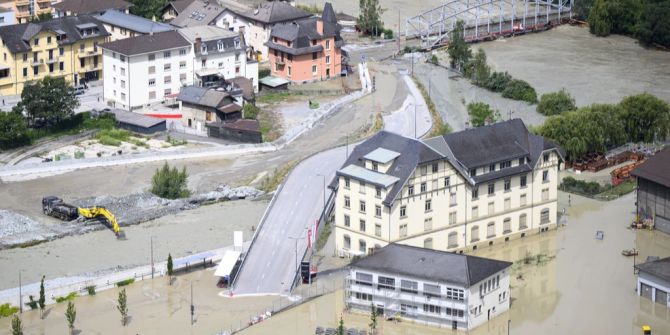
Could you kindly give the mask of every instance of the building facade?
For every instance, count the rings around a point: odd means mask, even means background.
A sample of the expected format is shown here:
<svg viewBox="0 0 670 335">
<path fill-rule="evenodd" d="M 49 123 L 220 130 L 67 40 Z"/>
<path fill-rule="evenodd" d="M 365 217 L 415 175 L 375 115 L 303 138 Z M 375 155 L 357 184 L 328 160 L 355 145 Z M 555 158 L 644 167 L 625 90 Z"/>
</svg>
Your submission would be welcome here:
<svg viewBox="0 0 670 335">
<path fill-rule="evenodd" d="M 0 51 L 2 57 L 0 61 L 0 95 L 20 95 L 26 84 L 47 76 L 63 77 L 67 81 L 73 84 L 78 84 L 83 81 L 97 80 L 102 78 L 102 53 L 99 47 L 109 35 L 101 23 L 90 16 L 81 16 L 54 19 L 45 22 L 20 24 L 0 27 L 0 36 L 1 40 Z"/>
<path fill-rule="evenodd" d="M 563 159 L 562 149 L 540 136 L 530 134 L 521 120 L 516 119 L 425 140 L 417 140 L 382 131 L 356 147 L 329 187 L 336 191 L 335 214 L 336 249 L 342 254 L 360 255 L 390 243 L 397 243 L 446 251 L 473 250 L 496 242 L 547 230 L 557 226 L 557 184 L 559 166 Z"/>
<path fill-rule="evenodd" d="M 269 57 L 272 75 L 297 83 L 317 81 L 339 76 L 342 71 L 342 57 L 341 48 L 343 41 L 340 35 L 340 27 L 337 23 L 334 12 L 330 3 L 326 3 L 323 14 L 321 18 L 309 18 L 294 22 L 277 24 L 273 26 L 270 37 L 266 44 L 269 49 Z"/>
<path fill-rule="evenodd" d="M 229 80 L 238 77 L 247 78 L 253 82 L 254 92 L 258 92 L 258 67 L 257 62 L 247 60 L 245 51 L 246 47 L 242 38 L 236 33 L 214 26 L 196 26 L 179 29 L 179 33 L 192 44 L 193 74 L 193 83 L 198 86 L 208 87 L 218 84 L 221 79 Z"/>
<path fill-rule="evenodd" d="M 142 17 L 126 13 L 122 11 L 112 9 L 96 16 L 96 19 L 103 23 L 104 27 L 110 34 L 107 42 L 154 33 L 169 31 L 177 29 L 169 25 L 153 21 Z"/>
<path fill-rule="evenodd" d="M 12 25 L 17 23 L 16 20 L 15 13 L 13 10 L 5 8 L 0 7 L 0 26 Z"/>
<path fill-rule="evenodd" d="M 192 85 L 193 62 L 191 44 L 176 31 L 169 31 L 119 40 L 102 45 L 105 78 L 103 91 L 105 101 L 111 106 L 125 110 L 133 110 L 164 101 L 168 98 L 175 98 L 183 86 Z"/>
<path fill-rule="evenodd" d="M 14 13 L 14 17 L 17 23 L 26 23 L 33 17 L 35 17 L 41 14 L 52 14 L 52 0 L 0 0 L 0 7 L 5 9 L 10 10 Z"/>
<path fill-rule="evenodd" d="M 303 19 L 313 15 L 284 2 L 278 1 L 273 1 L 260 4 L 256 7 L 251 9 L 238 11 L 226 9 L 216 21 L 216 25 L 242 34 L 247 45 L 249 57 L 261 62 L 268 60 L 268 47 L 264 44 L 269 40 L 272 27 L 276 24 L 290 22 Z"/>
<path fill-rule="evenodd" d="M 648 299 L 666 307 L 670 307 L 670 257 L 635 265 L 635 269 L 638 270 L 637 287 L 636 292 L 637 290 L 638 295 Z"/>
<path fill-rule="evenodd" d="M 388 317 L 401 317 L 419 323 L 468 331 L 484 323 L 509 309 L 511 300 L 509 284 L 510 267 L 512 263 L 490 259 L 413 247 L 397 244 L 389 244 L 368 256 L 353 262 L 349 268 L 345 286 L 345 304 L 351 309 L 368 313 L 373 305 L 380 316 Z"/>
<path fill-rule="evenodd" d="M 641 219 L 652 219 L 656 229 L 670 234 L 670 147 L 666 147 L 631 172 L 633 176 L 637 177 L 637 212 Z"/>
</svg>

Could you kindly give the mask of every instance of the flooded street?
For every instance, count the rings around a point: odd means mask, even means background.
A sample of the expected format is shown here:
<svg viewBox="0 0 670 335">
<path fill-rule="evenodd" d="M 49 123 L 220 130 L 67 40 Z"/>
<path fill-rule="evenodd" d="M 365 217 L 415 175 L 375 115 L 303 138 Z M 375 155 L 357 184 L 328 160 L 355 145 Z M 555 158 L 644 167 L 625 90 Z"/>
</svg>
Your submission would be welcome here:
<svg viewBox="0 0 670 335">
<path fill-rule="evenodd" d="M 639 264 L 649 255 L 670 256 L 670 236 L 654 231 L 634 231 L 626 228 L 634 214 L 634 194 L 606 203 L 572 195 L 571 207 L 567 206 L 567 194 L 560 193 L 559 208 L 567 207 L 568 216 L 562 220 L 567 225 L 556 230 L 477 250 L 474 255 L 513 261 L 512 292 L 512 305 L 511 310 L 468 333 L 475 335 L 494 334 L 507 335 L 507 319 L 511 320 L 510 334 L 530 335 L 543 334 L 553 335 L 576 334 L 639 334 L 642 324 L 650 324 L 655 334 L 670 334 L 670 314 L 667 308 L 637 296 L 635 290 L 636 277 L 633 273 L 633 259 L 621 256 L 621 250 L 634 247 L 641 250 L 636 260 Z M 312 334 L 316 326 L 335 327 L 344 307 L 342 290 L 281 314 L 247 330 L 245 334 L 291 333 L 300 334 Z M 398 323 L 382 322 L 383 334 L 445 334 L 453 331 L 404 322 Z M 345 326 L 366 329 L 370 317 L 344 312 Z M 601 241 L 594 239 L 597 230 L 604 230 L 605 238 Z M 523 260 L 528 255 L 534 256 L 530 264 L 524 264 Z M 543 261 L 537 264 L 536 255 L 542 255 Z"/>
<path fill-rule="evenodd" d="M 150 264 L 150 238 L 154 235 L 154 261 L 165 261 L 169 252 L 176 258 L 203 251 L 219 248 L 233 244 L 233 231 L 241 229 L 244 233 L 244 240 L 249 240 L 252 235 L 251 227 L 257 225 L 268 204 L 268 200 L 241 200 L 213 204 L 167 216 L 137 225 L 125 227 L 127 240 L 120 241 L 107 229 L 82 235 L 67 237 L 27 248 L 0 250 L 0 290 L 18 286 L 18 270 L 22 270 L 23 284 L 37 282 L 43 274 L 49 279 L 86 274 L 94 274 L 112 270 L 118 267 L 125 268 Z"/>
</svg>

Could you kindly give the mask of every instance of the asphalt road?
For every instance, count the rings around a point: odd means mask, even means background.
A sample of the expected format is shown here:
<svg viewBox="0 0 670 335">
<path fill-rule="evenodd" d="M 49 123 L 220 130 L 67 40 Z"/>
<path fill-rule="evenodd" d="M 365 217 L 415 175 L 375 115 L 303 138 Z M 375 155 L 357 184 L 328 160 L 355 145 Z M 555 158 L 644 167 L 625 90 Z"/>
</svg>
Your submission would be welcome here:
<svg viewBox="0 0 670 335">
<path fill-rule="evenodd" d="M 244 264 L 237 277 L 234 291 L 235 295 L 258 294 L 279 294 L 288 295 L 301 258 L 307 247 L 307 230 L 319 216 L 323 207 L 323 195 L 326 191 L 326 200 L 330 195 L 330 190 L 324 189 L 324 175 L 326 186 L 345 161 L 346 150 L 343 146 L 319 153 L 304 160 L 294 168 L 287 178 L 283 187 L 277 195 L 274 205 L 270 208 L 264 223 L 248 253 Z M 409 137 L 415 137 L 414 121 L 415 109 L 413 104 L 416 103 L 416 132 L 419 137 L 428 132 L 432 124 L 429 113 L 423 98 L 409 77 L 402 76 L 409 89 L 410 95 L 399 110 L 388 116 L 384 117 L 385 129 Z"/>
</svg>

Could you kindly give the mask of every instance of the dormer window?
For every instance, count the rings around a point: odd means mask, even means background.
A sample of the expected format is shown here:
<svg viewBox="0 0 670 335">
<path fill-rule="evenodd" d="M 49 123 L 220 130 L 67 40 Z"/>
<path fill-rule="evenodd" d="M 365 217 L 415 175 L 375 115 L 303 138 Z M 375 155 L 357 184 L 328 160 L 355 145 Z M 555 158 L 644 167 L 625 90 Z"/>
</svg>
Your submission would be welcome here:
<svg viewBox="0 0 670 335">
<path fill-rule="evenodd" d="M 234 44 L 235 48 L 240 48 L 241 44 L 241 42 L 239 38 L 235 38 L 234 40 Z"/>
<path fill-rule="evenodd" d="M 476 171 L 478 170 L 474 169 L 471 169 L 470 172 L 470 176 L 474 177 L 475 175 L 476 177 Z"/>
<path fill-rule="evenodd" d="M 489 169 L 490 172 L 494 172 L 495 170 L 496 164 L 494 163 L 492 164 L 490 164 Z"/>
<path fill-rule="evenodd" d="M 222 41 L 218 41 L 217 46 L 217 47 L 219 51 L 223 51 L 224 47 L 224 45 Z"/>
<path fill-rule="evenodd" d="M 202 44 L 201 48 L 201 52 L 203 53 L 207 53 L 207 46 L 206 44 Z"/>
<path fill-rule="evenodd" d="M 372 164 L 372 170 L 374 171 L 378 171 L 378 163 L 374 162 Z"/>
</svg>

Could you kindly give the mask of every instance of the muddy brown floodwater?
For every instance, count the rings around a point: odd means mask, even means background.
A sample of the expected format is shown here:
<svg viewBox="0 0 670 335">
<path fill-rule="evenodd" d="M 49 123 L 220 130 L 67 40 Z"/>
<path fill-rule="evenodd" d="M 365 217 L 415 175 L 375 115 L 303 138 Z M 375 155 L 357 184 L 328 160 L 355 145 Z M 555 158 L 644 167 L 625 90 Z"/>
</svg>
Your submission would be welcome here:
<svg viewBox="0 0 670 335">
<path fill-rule="evenodd" d="M 150 264 L 150 240 L 153 235 L 154 261 L 165 261 L 169 252 L 175 257 L 182 257 L 189 254 L 233 245 L 233 231 L 240 230 L 244 232 L 244 239 L 249 240 L 252 235 L 251 227 L 257 225 L 268 204 L 268 200 L 239 200 L 213 204 L 167 216 L 137 225 L 124 228 L 128 240 L 117 241 L 112 232 L 106 229 L 82 235 L 67 237 L 27 248 L 8 249 L 0 251 L 0 290 L 18 286 L 18 269 L 22 270 L 23 284 L 37 282 L 43 274 L 49 279 L 73 276 L 81 274 L 93 274 L 112 270 L 117 267 L 125 268 Z"/>
<path fill-rule="evenodd" d="M 567 206 L 567 194 L 560 193 L 559 208 L 567 207 L 566 226 L 550 232 L 500 244 L 478 250 L 475 255 L 513 261 L 512 309 L 468 333 L 475 335 L 494 334 L 507 335 L 507 320 L 511 320 L 510 334 L 522 335 L 607 334 L 639 334 L 642 324 L 650 324 L 655 334 L 670 334 L 670 316 L 667 308 L 637 296 L 635 290 L 636 277 L 633 273 L 633 259 L 621 255 L 621 249 L 636 247 L 641 250 L 638 262 L 650 255 L 670 256 L 670 236 L 654 231 L 632 231 L 625 226 L 633 219 L 634 194 L 606 203 L 572 195 L 572 207 Z M 312 334 L 316 326 L 335 327 L 344 307 L 342 291 L 338 291 L 276 316 L 247 330 L 243 334 Z M 380 326 L 385 334 L 443 334 L 446 330 L 405 322 L 395 324 L 383 321 Z M 369 316 L 344 312 L 345 326 L 366 329 L 369 322 Z M 535 260 L 526 265 L 522 260 L 527 255 L 542 255 L 544 260 L 539 265 Z M 605 238 L 602 242 L 595 239 L 596 230 L 605 231 Z"/>
</svg>

